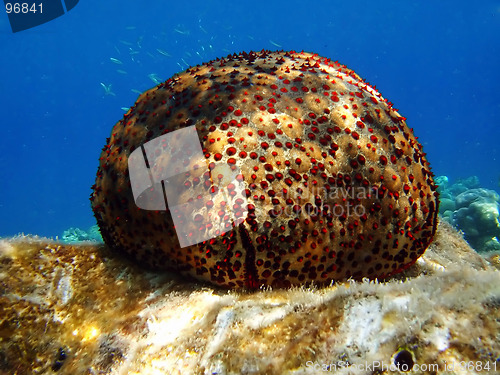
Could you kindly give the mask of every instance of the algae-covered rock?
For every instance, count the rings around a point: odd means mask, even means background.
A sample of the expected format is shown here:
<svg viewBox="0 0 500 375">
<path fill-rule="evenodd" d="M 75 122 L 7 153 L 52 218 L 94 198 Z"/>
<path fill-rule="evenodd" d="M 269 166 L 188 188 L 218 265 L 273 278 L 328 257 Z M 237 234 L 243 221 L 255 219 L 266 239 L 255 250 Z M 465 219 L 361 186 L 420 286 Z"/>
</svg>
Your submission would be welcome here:
<svg viewBox="0 0 500 375">
<path fill-rule="evenodd" d="M 320 289 L 299 288 L 245 292 L 228 291 L 183 279 L 172 274 L 149 272 L 112 253 L 103 245 L 90 244 L 70 245 L 37 238 L 23 237 L 0 241 L 0 374 L 317 374 L 321 373 L 350 374 L 476 374 L 479 367 L 500 370 L 500 301 L 500 272 L 472 250 L 448 223 L 441 223 L 434 242 L 423 256 L 404 274 L 385 282 L 346 282 Z M 415 365 L 410 373 L 398 371 L 396 365 Z"/>
</svg>

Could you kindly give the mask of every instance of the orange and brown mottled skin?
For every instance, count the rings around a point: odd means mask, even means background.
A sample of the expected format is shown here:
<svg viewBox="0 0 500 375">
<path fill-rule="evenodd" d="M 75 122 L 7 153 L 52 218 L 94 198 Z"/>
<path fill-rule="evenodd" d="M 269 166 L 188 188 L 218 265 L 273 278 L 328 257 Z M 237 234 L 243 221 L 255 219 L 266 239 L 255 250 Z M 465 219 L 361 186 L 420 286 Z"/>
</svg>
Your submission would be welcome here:
<svg viewBox="0 0 500 375">
<path fill-rule="evenodd" d="M 383 278 L 402 271 L 422 255 L 434 236 L 437 222 L 438 198 L 433 176 L 420 144 L 397 111 L 372 87 L 352 71 L 340 64 L 310 53 L 260 51 L 230 55 L 187 70 L 141 95 L 135 104 L 115 126 L 102 154 L 91 201 L 104 240 L 110 246 L 129 253 L 139 261 L 156 268 L 170 269 L 229 288 L 255 288 L 263 285 L 286 286 L 314 282 L 319 284 L 349 278 Z M 196 127 L 207 163 L 224 164 L 241 169 L 247 194 L 248 214 L 243 223 L 216 238 L 185 248 L 180 248 L 169 211 L 149 211 L 140 209 L 135 205 L 128 174 L 127 160 L 131 152 L 145 143 L 168 132 L 192 125 Z"/>
</svg>

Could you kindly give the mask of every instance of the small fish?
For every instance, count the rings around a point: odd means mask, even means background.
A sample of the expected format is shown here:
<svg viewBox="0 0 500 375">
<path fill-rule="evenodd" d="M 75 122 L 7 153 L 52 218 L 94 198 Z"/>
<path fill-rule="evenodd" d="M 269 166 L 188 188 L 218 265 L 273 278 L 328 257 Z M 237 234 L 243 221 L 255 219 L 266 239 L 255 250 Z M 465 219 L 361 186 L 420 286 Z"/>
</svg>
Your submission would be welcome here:
<svg viewBox="0 0 500 375">
<path fill-rule="evenodd" d="M 119 72 L 117 73 L 124 74 L 128 74 L 126 71 L 119 69 L 115 71 Z"/>
<path fill-rule="evenodd" d="M 283 47 L 279 44 L 271 40 L 268 41 L 273 45 L 277 47 L 281 48 Z"/>
<path fill-rule="evenodd" d="M 107 85 L 101 82 L 100 84 L 103 89 L 104 89 L 105 93 L 105 95 L 110 95 L 115 96 L 117 95 L 113 92 L 112 91 L 112 84 Z"/>
<path fill-rule="evenodd" d="M 157 48 L 156 50 L 161 54 L 167 57 L 171 57 L 171 55 L 167 52 L 161 49 Z"/>
<path fill-rule="evenodd" d="M 114 47 L 118 54 L 122 54 L 121 53 L 117 46 L 114 46 Z"/>
<path fill-rule="evenodd" d="M 149 52 L 146 52 L 148 56 L 149 56 L 154 59 L 155 59 L 155 57 L 152 53 L 148 51 Z"/>
<path fill-rule="evenodd" d="M 122 110 L 126 112 L 130 110 L 130 107 L 121 107 Z"/>
<path fill-rule="evenodd" d="M 135 30 L 136 28 L 136 26 L 128 26 L 127 25 L 126 30 Z"/>
<path fill-rule="evenodd" d="M 189 30 L 181 30 L 178 28 L 174 28 L 174 31 L 180 34 L 185 35 L 189 35 Z"/>
<path fill-rule="evenodd" d="M 199 25 L 199 27 L 204 33 L 208 34 L 208 32 L 204 29 L 202 25 Z"/>
<path fill-rule="evenodd" d="M 156 73 L 150 73 L 152 74 L 148 74 L 148 76 L 154 83 L 159 84 L 161 83 L 161 81 Z"/>
<path fill-rule="evenodd" d="M 132 55 L 136 55 L 140 53 L 139 51 L 134 50 L 131 48 L 129 48 L 129 54 Z"/>
<path fill-rule="evenodd" d="M 110 58 L 111 62 L 112 62 L 116 64 L 121 65 L 124 63 L 118 59 L 112 57 Z"/>
<path fill-rule="evenodd" d="M 142 92 L 136 89 L 131 89 L 132 92 L 138 94 L 142 94 Z"/>
<path fill-rule="evenodd" d="M 119 42 L 123 44 L 128 46 L 132 46 L 133 44 L 127 41 L 123 40 L 119 40 Z"/>
<path fill-rule="evenodd" d="M 181 58 L 181 60 L 185 65 L 189 67 L 190 65 L 183 59 L 185 58 Z"/>
<path fill-rule="evenodd" d="M 188 57 L 192 57 L 192 54 L 190 52 L 186 51 L 185 53 Z"/>
</svg>

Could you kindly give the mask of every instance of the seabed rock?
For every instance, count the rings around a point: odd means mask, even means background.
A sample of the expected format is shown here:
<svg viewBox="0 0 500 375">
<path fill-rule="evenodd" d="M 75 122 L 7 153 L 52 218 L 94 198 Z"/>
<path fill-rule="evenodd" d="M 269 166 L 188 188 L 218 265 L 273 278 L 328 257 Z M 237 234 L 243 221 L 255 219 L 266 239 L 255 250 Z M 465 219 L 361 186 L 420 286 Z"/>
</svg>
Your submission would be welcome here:
<svg viewBox="0 0 500 375">
<path fill-rule="evenodd" d="M 344 282 L 325 288 L 299 288 L 245 292 L 229 291 L 183 279 L 173 274 L 145 271 L 102 245 L 91 244 L 69 245 L 31 236 L 0 240 L 0 374 L 315 374 L 324 373 L 347 374 L 455 374 L 500 373 L 500 271 L 470 248 L 451 226 L 442 222 L 432 245 L 420 259 L 404 274 L 385 282 Z M 398 371 L 396 364 L 413 366 L 410 372 Z"/>
</svg>

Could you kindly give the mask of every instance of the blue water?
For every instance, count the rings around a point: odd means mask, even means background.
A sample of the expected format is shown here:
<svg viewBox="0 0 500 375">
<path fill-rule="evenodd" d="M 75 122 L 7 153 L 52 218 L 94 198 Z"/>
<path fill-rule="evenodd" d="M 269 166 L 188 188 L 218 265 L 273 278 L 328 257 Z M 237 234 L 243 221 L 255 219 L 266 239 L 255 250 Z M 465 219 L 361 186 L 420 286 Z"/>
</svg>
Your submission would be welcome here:
<svg viewBox="0 0 500 375">
<path fill-rule="evenodd" d="M 101 149 L 113 126 L 138 96 L 132 89 L 142 91 L 156 85 L 148 75 L 164 80 L 185 67 L 242 50 L 278 49 L 311 51 L 345 64 L 371 83 L 400 110 L 423 144 L 435 173 L 452 179 L 477 175 L 484 187 L 498 190 L 500 125 L 500 1 L 443 1 L 437 2 L 383 1 L 254 1 L 250 2 L 222 1 L 111 1 L 82 0 L 74 9 L 53 21 L 19 33 L 12 33 L 5 12 L 0 15 L 1 118 L 0 123 L 0 236 L 14 235 L 21 232 L 55 237 L 71 226 L 86 228 L 95 224 L 88 199 L 94 181 Z M 109 87 L 115 95 L 106 95 L 102 84 Z M 114 63 L 110 58 L 119 59 L 123 64 Z"/>
</svg>

